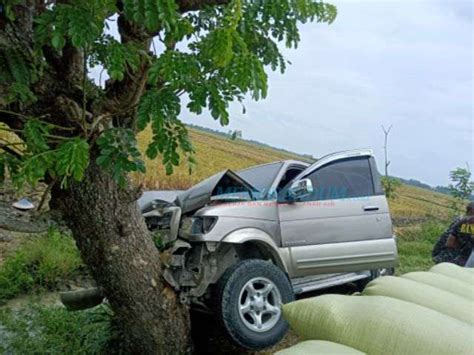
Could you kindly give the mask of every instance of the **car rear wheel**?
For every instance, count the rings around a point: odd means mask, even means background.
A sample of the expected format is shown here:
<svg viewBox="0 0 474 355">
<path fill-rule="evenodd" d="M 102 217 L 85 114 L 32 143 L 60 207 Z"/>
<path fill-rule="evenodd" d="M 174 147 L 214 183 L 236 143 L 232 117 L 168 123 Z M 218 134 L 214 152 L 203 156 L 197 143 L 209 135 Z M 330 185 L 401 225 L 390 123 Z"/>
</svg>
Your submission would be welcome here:
<svg viewBox="0 0 474 355">
<path fill-rule="evenodd" d="M 253 259 L 241 261 L 226 271 L 219 282 L 217 295 L 218 305 L 218 315 L 226 332 L 237 345 L 249 349 L 261 349 L 275 344 L 283 338 L 289 327 L 282 317 L 281 305 L 294 300 L 293 290 L 287 277 L 278 267 L 267 261 Z"/>
</svg>

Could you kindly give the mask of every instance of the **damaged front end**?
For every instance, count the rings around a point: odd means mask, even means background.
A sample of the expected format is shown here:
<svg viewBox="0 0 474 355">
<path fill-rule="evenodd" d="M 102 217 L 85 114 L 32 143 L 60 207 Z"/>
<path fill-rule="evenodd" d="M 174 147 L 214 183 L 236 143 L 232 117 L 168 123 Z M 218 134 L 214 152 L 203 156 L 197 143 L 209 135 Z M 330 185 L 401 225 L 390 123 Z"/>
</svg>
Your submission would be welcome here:
<svg viewBox="0 0 474 355">
<path fill-rule="evenodd" d="M 252 200 L 257 190 L 232 171 L 227 170 L 214 175 L 185 191 L 155 191 L 145 192 L 139 201 L 139 204 L 149 230 L 153 233 L 158 245 L 163 249 L 163 260 L 166 266 L 163 278 L 179 292 L 182 303 L 202 303 L 209 285 L 217 282 L 224 270 L 235 262 L 237 258 L 237 252 L 233 246 L 213 241 L 189 242 L 189 236 L 193 234 L 204 234 L 213 227 L 217 221 L 217 217 L 204 217 L 194 216 L 195 212 L 206 206 L 220 203 Z"/>
</svg>

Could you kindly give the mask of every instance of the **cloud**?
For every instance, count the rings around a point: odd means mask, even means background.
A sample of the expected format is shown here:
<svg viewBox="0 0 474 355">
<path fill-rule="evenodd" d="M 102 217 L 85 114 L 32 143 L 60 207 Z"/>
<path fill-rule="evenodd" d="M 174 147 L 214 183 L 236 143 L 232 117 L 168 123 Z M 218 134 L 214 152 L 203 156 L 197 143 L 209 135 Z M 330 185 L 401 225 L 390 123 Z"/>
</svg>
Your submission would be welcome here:
<svg viewBox="0 0 474 355">
<path fill-rule="evenodd" d="M 338 8 L 338 19 L 330 26 L 314 23 L 301 26 L 302 41 L 296 51 L 284 50 L 286 57 L 293 63 L 284 75 L 269 73 L 269 98 L 260 102 L 246 101 L 247 115 L 242 115 L 240 106 L 231 106 L 231 128 L 241 129 L 246 137 L 295 151 L 320 156 L 333 151 L 363 147 L 373 147 L 380 167 L 383 163 L 382 156 L 383 135 L 381 125 L 395 125 L 390 137 L 391 173 L 403 177 L 420 179 L 431 184 L 447 184 L 450 169 L 473 160 L 473 141 L 472 14 L 470 1 L 333 1 Z M 182 116 L 185 121 L 218 128 L 217 124 L 208 119 L 194 117 L 186 113 Z"/>
</svg>

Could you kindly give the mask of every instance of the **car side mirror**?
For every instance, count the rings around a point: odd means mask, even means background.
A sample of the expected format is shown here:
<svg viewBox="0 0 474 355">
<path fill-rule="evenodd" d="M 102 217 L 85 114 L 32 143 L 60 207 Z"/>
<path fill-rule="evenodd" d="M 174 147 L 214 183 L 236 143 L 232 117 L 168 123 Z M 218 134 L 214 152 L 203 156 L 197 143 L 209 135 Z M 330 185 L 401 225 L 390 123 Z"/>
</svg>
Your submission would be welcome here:
<svg viewBox="0 0 474 355">
<path fill-rule="evenodd" d="M 310 179 L 306 178 L 307 179 L 302 179 L 294 182 L 291 186 L 288 191 L 290 199 L 295 200 L 303 198 L 308 196 L 312 194 L 313 192 L 313 188 L 312 183 Z"/>
</svg>

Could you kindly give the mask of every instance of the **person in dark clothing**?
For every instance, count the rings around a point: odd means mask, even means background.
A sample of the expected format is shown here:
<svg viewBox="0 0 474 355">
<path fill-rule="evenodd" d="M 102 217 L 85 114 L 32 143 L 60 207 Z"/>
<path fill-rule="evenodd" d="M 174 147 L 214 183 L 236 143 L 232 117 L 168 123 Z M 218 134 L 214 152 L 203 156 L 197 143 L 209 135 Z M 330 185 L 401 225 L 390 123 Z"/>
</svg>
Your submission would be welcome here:
<svg viewBox="0 0 474 355">
<path fill-rule="evenodd" d="M 474 241 L 474 202 L 470 202 L 467 206 L 465 216 L 457 218 L 448 228 L 439 239 L 435 245 L 432 254 L 433 261 L 436 263 L 449 262 L 462 266 L 473 266 L 469 265 L 466 265 L 468 259 L 472 259 L 474 262 L 474 257 L 470 258 L 473 249 Z M 469 262 L 471 265 L 471 260 Z"/>
</svg>

